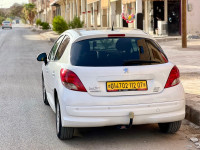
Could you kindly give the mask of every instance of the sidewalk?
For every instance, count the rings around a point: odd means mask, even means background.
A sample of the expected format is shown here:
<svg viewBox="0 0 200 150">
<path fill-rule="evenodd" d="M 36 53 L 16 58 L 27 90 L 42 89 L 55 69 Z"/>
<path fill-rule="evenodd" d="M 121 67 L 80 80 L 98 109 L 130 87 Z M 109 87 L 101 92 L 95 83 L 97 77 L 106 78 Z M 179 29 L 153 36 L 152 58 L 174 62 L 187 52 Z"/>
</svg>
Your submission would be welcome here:
<svg viewBox="0 0 200 150">
<path fill-rule="evenodd" d="M 33 32 L 37 32 L 38 33 L 46 40 L 50 41 L 51 42 L 55 42 L 59 36 L 59 34 L 54 31 L 50 30 L 45 30 L 39 29 L 35 27 L 31 27 L 31 29 Z"/>
<path fill-rule="evenodd" d="M 168 37 L 154 37 L 160 44 L 163 49 L 167 55 L 169 60 L 175 64 L 177 65 L 180 70 L 181 76 L 181 81 L 184 87 L 186 95 L 186 119 L 187 119 L 194 123 L 198 125 L 200 125 L 200 39 L 198 39 L 188 40 L 188 48 L 183 49 L 182 47 L 181 49 L 181 37 L 179 36 L 172 37 L 166 36 Z M 42 37 L 51 42 L 54 42 L 59 36 L 60 35 L 53 31 L 43 31 L 38 29 L 34 30 L 37 31 Z"/>
</svg>

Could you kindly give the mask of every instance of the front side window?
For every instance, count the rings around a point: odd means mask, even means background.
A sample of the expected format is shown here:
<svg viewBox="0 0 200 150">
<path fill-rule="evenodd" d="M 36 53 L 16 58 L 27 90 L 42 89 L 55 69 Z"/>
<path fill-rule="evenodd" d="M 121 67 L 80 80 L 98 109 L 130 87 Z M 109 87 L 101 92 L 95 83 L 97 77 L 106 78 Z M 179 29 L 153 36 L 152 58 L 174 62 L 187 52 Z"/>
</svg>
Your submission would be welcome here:
<svg viewBox="0 0 200 150">
<path fill-rule="evenodd" d="M 163 58 L 163 52 L 157 47 L 155 45 L 152 41 L 144 38 L 131 38 L 127 37 L 121 38 L 117 38 L 113 37 L 115 38 L 106 38 L 90 39 L 77 42 L 72 45 L 71 52 L 71 61 L 72 65 L 79 66 L 92 66 L 96 67 L 107 66 L 119 66 L 140 65 L 147 65 L 160 64 L 165 63 L 167 58 Z"/>
</svg>

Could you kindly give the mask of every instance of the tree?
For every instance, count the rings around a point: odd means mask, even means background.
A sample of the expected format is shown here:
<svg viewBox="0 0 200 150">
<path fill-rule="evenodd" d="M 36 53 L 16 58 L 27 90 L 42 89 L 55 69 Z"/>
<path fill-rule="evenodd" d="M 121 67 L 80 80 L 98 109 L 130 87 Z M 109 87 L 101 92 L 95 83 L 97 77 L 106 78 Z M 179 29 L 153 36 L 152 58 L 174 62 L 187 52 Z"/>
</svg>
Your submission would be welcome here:
<svg viewBox="0 0 200 150">
<path fill-rule="evenodd" d="M 36 15 L 36 8 L 35 4 L 31 3 L 27 4 L 25 4 L 23 9 L 23 13 L 24 13 L 26 19 L 29 20 L 30 24 L 33 25 L 33 21 Z"/>
<path fill-rule="evenodd" d="M 2 8 L 0 8 L 0 16 L 5 18 L 9 16 L 9 12 L 8 9 Z"/>
<path fill-rule="evenodd" d="M 5 18 L 0 16 L 0 26 L 2 23 L 5 19 Z"/>
<path fill-rule="evenodd" d="M 10 16 L 15 17 L 21 17 L 22 15 L 22 11 L 24 7 L 24 6 L 16 3 L 14 4 L 10 7 Z"/>
</svg>

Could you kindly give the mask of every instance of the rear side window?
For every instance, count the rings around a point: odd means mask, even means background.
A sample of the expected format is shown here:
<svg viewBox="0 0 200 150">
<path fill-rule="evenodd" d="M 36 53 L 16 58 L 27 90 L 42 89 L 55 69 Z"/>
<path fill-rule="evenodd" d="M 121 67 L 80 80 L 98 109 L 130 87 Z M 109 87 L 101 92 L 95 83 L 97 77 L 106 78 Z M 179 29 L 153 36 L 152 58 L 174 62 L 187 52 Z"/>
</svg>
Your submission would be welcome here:
<svg viewBox="0 0 200 150">
<path fill-rule="evenodd" d="M 61 43 L 57 51 L 55 56 L 55 60 L 59 60 L 63 54 L 70 40 L 71 39 L 67 36 L 65 36 L 65 37 Z"/>
<path fill-rule="evenodd" d="M 147 39 L 141 38 L 117 38 L 113 37 L 115 38 L 106 38 L 90 39 L 77 42 L 72 45 L 71 52 L 71 58 L 70 58 L 72 65 L 79 66 L 105 67 L 108 66 L 119 66 L 140 65 L 147 65 L 160 64 L 165 63 L 167 59 L 165 55 L 161 49 L 152 41 Z"/>
<path fill-rule="evenodd" d="M 54 44 L 49 54 L 48 58 L 49 60 L 53 60 L 55 55 L 56 51 L 58 48 L 62 40 L 63 40 L 63 36 L 60 36 Z"/>
</svg>

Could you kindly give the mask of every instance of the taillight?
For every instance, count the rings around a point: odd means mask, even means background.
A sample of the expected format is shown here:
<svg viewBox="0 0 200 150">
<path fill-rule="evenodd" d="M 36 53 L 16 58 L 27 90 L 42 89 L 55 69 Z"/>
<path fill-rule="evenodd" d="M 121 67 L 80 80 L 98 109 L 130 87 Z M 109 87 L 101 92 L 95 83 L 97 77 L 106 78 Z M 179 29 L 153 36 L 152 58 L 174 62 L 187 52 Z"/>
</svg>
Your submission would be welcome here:
<svg viewBox="0 0 200 150">
<path fill-rule="evenodd" d="M 170 73 L 167 81 L 165 87 L 166 88 L 172 87 L 179 84 L 180 82 L 179 78 L 180 76 L 179 69 L 175 66 L 174 66 L 171 71 Z"/>
<path fill-rule="evenodd" d="M 65 87 L 71 90 L 78 91 L 87 92 L 87 91 L 82 83 L 78 77 L 73 71 L 65 69 L 61 69 L 60 71 L 60 75 L 61 81 Z"/>
<path fill-rule="evenodd" d="M 11 27 L 11 24 L 10 25 Z"/>
</svg>

